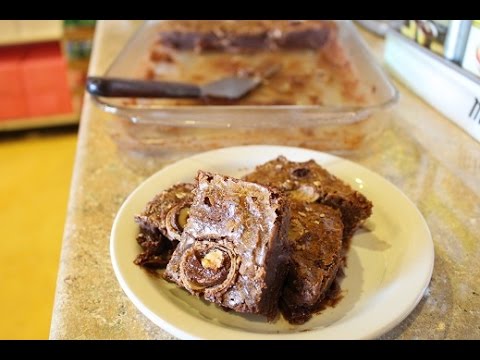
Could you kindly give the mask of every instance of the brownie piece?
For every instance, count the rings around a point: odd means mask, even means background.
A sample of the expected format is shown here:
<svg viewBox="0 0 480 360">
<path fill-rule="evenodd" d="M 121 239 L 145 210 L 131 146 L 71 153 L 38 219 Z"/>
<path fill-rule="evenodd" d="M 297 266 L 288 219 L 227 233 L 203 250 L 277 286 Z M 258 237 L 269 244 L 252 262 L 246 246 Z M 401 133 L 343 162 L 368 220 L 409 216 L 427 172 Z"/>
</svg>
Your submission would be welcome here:
<svg viewBox="0 0 480 360">
<path fill-rule="evenodd" d="M 323 47 L 329 39 L 336 35 L 337 27 L 333 21 L 317 20 L 255 20 L 233 21 L 190 21 L 184 20 L 160 25 L 158 34 L 160 43 L 165 46 L 181 50 L 236 52 L 283 49 L 318 49 Z"/>
<path fill-rule="evenodd" d="M 192 192 L 193 188 L 193 184 L 180 183 L 162 192 L 154 197 L 146 206 L 144 210 L 141 214 L 135 216 L 134 220 L 140 227 L 140 231 L 136 238 L 143 251 L 136 258 L 133 263 L 149 269 L 158 269 L 165 268 L 181 236 L 188 214 L 189 207 L 193 198 Z"/>
<path fill-rule="evenodd" d="M 280 308 L 283 315 L 290 323 L 301 324 L 309 320 L 314 313 L 321 309 L 326 295 L 339 269 L 343 265 L 342 252 L 342 243 L 343 225 L 340 211 L 318 203 L 309 203 L 301 201 L 291 201 L 291 222 L 288 235 L 291 257 L 291 264 L 287 278 L 285 282 L 280 301 Z"/>
<path fill-rule="evenodd" d="M 256 182 L 263 185 L 270 186 L 286 191 L 290 198 L 310 202 L 317 202 L 334 208 L 340 210 L 344 226 L 343 237 L 344 243 L 346 246 L 356 230 L 372 213 L 372 203 L 364 196 L 339 179 L 312 160 L 305 162 L 294 162 L 287 160 L 283 155 L 276 159 L 256 167 L 255 171 L 242 178 L 247 181 Z"/>
<path fill-rule="evenodd" d="M 287 233 L 290 220 L 289 207 L 283 194 L 275 189 L 225 176 L 199 171 L 196 178 L 197 184 L 188 220 L 181 240 L 168 264 L 164 275 L 167 280 L 174 282 L 191 293 L 226 308 L 245 313 L 261 314 L 272 320 L 278 313 L 278 301 L 287 270 L 289 258 L 287 239 Z"/>
<path fill-rule="evenodd" d="M 134 263 L 147 269 L 152 270 L 162 269 L 165 268 L 173 253 L 179 241 L 171 241 L 157 231 L 153 232 L 146 229 L 140 229 L 140 232 L 137 237 L 137 241 L 143 251 L 135 258 Z"/>
<path fill-rule="evenodd" d="M 193 198 L 192 192 L 194 187 L 193 184 L 185 183 L 181 183 L 173 186 L 168 189 L 163 191 L 154 197 L 146 206 L 142 213 L 135 216 L 134 220 L 142 229 L 146 229 L 151 234 L 159 233 L 171 240 L 180 240 L 182 228 L 186 221 L 186 213 L 181 209 L 188 208 Z"/>
</svg>

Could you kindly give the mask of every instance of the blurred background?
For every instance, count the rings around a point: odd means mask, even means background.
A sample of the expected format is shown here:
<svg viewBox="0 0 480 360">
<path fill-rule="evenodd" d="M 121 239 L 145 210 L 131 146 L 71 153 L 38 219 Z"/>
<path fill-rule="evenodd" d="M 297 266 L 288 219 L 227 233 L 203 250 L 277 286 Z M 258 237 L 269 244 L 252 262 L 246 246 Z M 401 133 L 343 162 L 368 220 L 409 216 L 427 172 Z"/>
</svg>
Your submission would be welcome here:
<svg viewBox="0 0 480 360">
<path fill-rule="evenodd" d="M 77 132 L 87 71 L 95 26 L 95 20 L 1 20 L 0 25 L 0 240 L 0 292 L 2 296 L 0 303 L 0 339 L 48 339 L 59 257 L 77 138 Z"/>
</svg>

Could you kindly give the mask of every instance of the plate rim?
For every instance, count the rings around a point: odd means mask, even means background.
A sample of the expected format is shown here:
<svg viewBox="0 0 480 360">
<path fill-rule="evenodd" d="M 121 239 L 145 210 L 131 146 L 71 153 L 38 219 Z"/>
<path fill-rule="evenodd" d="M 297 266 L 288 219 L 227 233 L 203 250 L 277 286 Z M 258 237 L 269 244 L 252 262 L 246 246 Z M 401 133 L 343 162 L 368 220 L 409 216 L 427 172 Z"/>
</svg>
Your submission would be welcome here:
<svg viewBox="0 0 480 360">
<path fill-rule="evenodd" d="M 130 288 L 123 276 L 115 254 L 115 238 L 121 216 L 130 203 L 143 188 L 160 177 L 162 173 L 169 171 L 185 162 L 193 161 L 198 158 L 207 157 L 220 152 L 239 151 L 249 149 L 267 150 L 275 152 L 279 155 L 283 152 L 299 151 L 306 156 L 322 157 L 326 161 L 341 161 L 350 167 L 359 169 L 374 178 L 386 183 L 393 188 L 414 211 L 429 241 L 423 246 L 428 247 L 428 268 L 423 274 L 421 283 L 423 284 L 415 299 L 411 300 L 408 305 L 403 308 L 402 312 L 388 322 L 377 328 L 358 336 L 339 336 L 335 338 L 358 339 L 370 339 L 379 337 L 400 324 L 417 307 L 430 283 L 434 267 L 435 254 L 434 245 L 430 230 L 423 215 L 412 200 L 405 195 L 401 189 L 384 177 L 362 165 L 341 157 L 327 153 L 310 149 L 290 146 L 268 145 L 246 145 L 240 146 L 225 147 L 198 153 L 167 165 L 143 180 L 125 199 L 117 212 L 111 230 L 109 241 L 110 256 L 115 275 L 123 291 L 136 307 L 141 312 L 152 322 L 170 334 L 181 339 L 208 339 L 208 337 L 200 337 L 170 323 L 144 305 L 142 301 Z M 247 334 L 256 336 L 246 336 L 250 338 L 286 339 L 290 338 L 307 339 L 322 338 L 309 336 L 325 329 L 319 329 L 303 333 L 281 333 L 274 334 L 248 333 L 235 328 L 230 328 L 229 331 L 239 335 L 238 339 Z M 297 336 L 303 334 L 305 336 Z"/>
</svg>

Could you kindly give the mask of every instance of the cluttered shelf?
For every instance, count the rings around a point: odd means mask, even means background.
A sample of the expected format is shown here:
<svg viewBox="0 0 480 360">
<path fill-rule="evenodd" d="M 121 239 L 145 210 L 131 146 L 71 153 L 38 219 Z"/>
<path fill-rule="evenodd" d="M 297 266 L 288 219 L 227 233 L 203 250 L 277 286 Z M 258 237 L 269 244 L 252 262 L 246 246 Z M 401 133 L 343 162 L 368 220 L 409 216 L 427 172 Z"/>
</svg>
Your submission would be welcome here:
<svg viewBox="0 0 480 360">
<path fill-rule="evenodd" d="M 95 24 L 95 20 L 1 20 L 0 25 L 0 90 L 2 94 L 0 113 L 0 131 L 8 131 L 68 125 L 78 123 L 83 99 L 84 88 Z"/>
<path fill-rule="evenodd" d="M 387 33 L 384 58 L 386 65 L 392 74 L 432 106 L 451 120 L 478 141 L 480 141 L 480 101 L 478 97 L 480 89 L 480 21 L 451 20 L 449 25 L 435 23 L 441 21 L 435 20 L 419 25 L 412 21 L 400 31 L 391 31 Z M 437 31 L 430 30 L 427 35 L 423 34 L 421 25 L 425 28 L 426 24 Z"/>
</svg>

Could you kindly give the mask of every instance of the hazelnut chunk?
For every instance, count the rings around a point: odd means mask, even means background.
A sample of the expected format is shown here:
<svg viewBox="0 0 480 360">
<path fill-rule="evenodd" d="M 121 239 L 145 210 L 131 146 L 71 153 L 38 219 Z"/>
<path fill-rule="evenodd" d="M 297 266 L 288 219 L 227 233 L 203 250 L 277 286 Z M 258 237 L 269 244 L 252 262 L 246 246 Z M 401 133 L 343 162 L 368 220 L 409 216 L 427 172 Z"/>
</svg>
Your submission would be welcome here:
<svg viewBox="0 0 480 360">
<path fill-rule="evenodd" d="M 216 270 L 220 268 L 222 266 L 224 257 L 223 252 L 220 250 L 216 249 L 212 251 L 211 251 L 205 255 L 201 261 L 201 263 L 204 268 Z"/>
<path fill-rule="evenodd" d="M 302 185 L 297 189 L 295 190 L 290 192 L 290 196 L 292 199 L 304 202 L 311 203 L 315 202 L 320 196 L 320 195 L 316 190 L 315 188 L 307 185 Z"/>
</svg>

